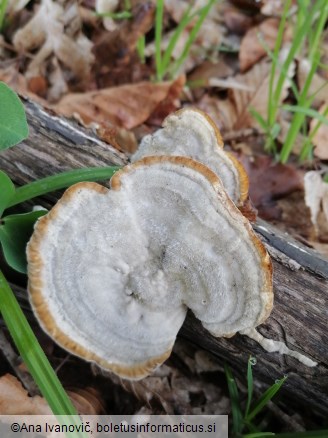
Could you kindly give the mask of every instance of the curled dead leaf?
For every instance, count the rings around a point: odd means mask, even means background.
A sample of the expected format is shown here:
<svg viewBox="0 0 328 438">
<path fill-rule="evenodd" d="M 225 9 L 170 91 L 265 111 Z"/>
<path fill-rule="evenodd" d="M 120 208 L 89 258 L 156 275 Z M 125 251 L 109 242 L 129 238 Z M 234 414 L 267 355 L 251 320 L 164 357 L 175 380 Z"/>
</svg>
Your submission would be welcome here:
<svg viewBox="0 0 328 438">
<path fill-rule="evenodd" d="M 25 76 L 29 79 L 34 77 L 45 76 L 50 63 L 55 56 L 60 62 L 56 67 L 60 69 L 64 66 L 73 78 L 77 81 L 83 82 L 88 79 L 92 63 L 94 58 L 91 52 L 92 43 L 80 30 L 76 23 L 79 22 L 78 8 L 77 4 L 66 8 L 57 2 L 50 0 L 43 0 L 39 8 L 30 21 L 22 28 L 17 31 L 13 38 L 13 43 L 16 49 L 20 52 L 24 52 L 38 49 L 38 51 L 28 66 Z M 51 88 L 49 88 L 48 97 L 55 99 L 60 97 L 56 94 L 53 96 Z M 55 81 L 50 86 L 55 86 Z"/>
<path fill-rule="evenodd" d="M 265 20 L 257 26 L 250 28 L 242 40 L 239 53 L 240 70 L 243 72 L 248 69 L 267 54 L 266 46 L 271 50 L 273 50 L 276 40 L 280 21 L 275 18 L 270 18 Z M 285 30 L 285 39 L 286 41 L 287 30 Z"/>
<path fill-rule="evenodd" d="M 80 388 L 75 388 L 72 390 L 67 391 L 68 394 L 77 410 L 80 414 L 91 415 L 97 415 L 105 412 L 104 403 L 99 393 L 96 389 L 91 387 L 84 388 L 86 389 Z"/>
<path fill-rule="evenodd" d="M 244 35 L 248 31 L 251 26 L 253 21 L 252 17 L 245 14 L 236 8 L 232 7 L 228 7 L 224 12 L 224 21 L 229 30 L 240 35 Z"/>
<path fill-rule="evenodd" d="M 311 212 L 311 220 L 314 226 L 316 234 L 317 235 L 319 234 L 318 219 L 320 213 L 323 212 L 325 220 L 328 224 L 328 184 L 322 180 L 321 172 L 317 171 L 310 171 L 305 174 L 304 179 L 305 203 Z"/>
<path fill-rule="evenodd" d="M 233 130 L 236 119 L 237 121 L 236 109 L 232 101 L 228 99 L 221 100 L 216 97 L 213 97 L 208 94 L 205 94 L 198 103 L 198 108 L 205 112 L 210 116 L 221 131 L 229 131 Z"/>
<path fill-rule="evenodd" d="M 12 375 L 6 374 L 0 378 L 0 415 L 52 415 L 52 412 L 46 400 L 40 396 L 36 396 L 30 397 L 18 379 Z M 93 388 L 87 388 L 85 389 L 79 389 L 72 391 L 68 391 L 69 395 L 79 414 L 92 415 L 103 413 L 103 404 L 99 393 Z"/>
<path fill-rule="evenodd" d="M 95 122 L 101 125 L 105 124 L 109 121 L 116 126 L 131 129 L 146 121 L 157 107 L 162 102 L 168 97 L 173 83 L 169 82 L 158 83 L 140 82 L 141 83 L 124 85 L 92 92 L 69 94 L 62 98 L 60 102 L 53 107 L 56 112 L 65 116 L 70 117 L 75 113 L 79 114 L 84 123 L 88 123 Z M 174 105 L 178 105 L 177 101 Z"/>
<path fill-rule="evenodd" d="M 51 415 L 51 410 L 45 399 L 39 396 L 29 397 L 27 392 L 17 378 L 10 374 L 6 374 L 0 378 L 0 415 Z"/>
<path fill-rule="evenodd" d="M 117 149 L 121 151 L 129 153 L 133 153 L 136 151 L 138 144 L 134 133 L 123 128 L 119 128 L 112 126 L 108 126 L 100 125 L 96 130 L 99 138 L 110 144 Z"/>
<path fill-rule="evenodd" d="M 257 122 L 252 116 L 250 112 L 251 107 L 265 119 L 267 118 L 269 91 L 269 85 L 271 69 L 271 64 L 266 60 L 261 60 L 245 73 L 237 75 L 225 85 L 232 85 L 229 91 L 227 99 L 219 99 L 206 94 L 201 98 L 197 105 L 200 109 L 209 114 L 214 121 L 222 131 L 237 131 L 252 128 L 262 129 Z M 289 69 L 288 74 L 284 82 L 280 102 L 284 100 L 288 94 L 289 80 L 294 74 L 295 63 L 292 63 Z M 284 59 L 288 52 L 287 48 L 281 51 L 280 58 Z M 275 81 L 277 80 L 278 72 L 276 72 Z M 220 82 L 211 81 L 214 84 Z"/>
</svg>

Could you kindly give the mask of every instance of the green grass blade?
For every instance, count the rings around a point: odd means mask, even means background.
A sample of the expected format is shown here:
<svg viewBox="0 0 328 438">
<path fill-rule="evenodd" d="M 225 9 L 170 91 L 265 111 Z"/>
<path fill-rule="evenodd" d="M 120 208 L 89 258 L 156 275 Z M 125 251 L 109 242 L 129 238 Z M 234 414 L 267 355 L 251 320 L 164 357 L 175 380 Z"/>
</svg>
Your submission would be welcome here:
<svg viewBox="0 0 328 438">
<path fill-rule="evenodd" d="M 163 16 L 164 12 L 164 0 L 157 0 L 156 4 L 155 25 L 155 58 L 156 70 L 157 80 L 159 81 L 163 80 L 164 70 L 163 72 L 162 59 L 161 49 L 162 35 Z"/>
<path fill-rule="evenodd" d="M 188 7 L 179 23 L 174 32 L 164 53 L 162 63 L 162 68 L 165 75 L 165 73 L 171 60 L 172 53 L 183 31 L 194 17 L 196 15 L 194 14 L 189 15 L 192 7 L 191 5 L 190 7 Z"/>
<path fill-rule="evenodd" d="M 296 114 L 288 131 L 288 133 L 280 155 L 280 162 L 285 163 L 288 159 L 289 155 L 292 151 L 293 145 L 298 134 L 305 117 L 308 116 L 319 120 L 320 124 L 328 125 L 328 118 L 324 115 L 313 109 L 308 107 L 311 103 L 311 101 L 308 101 L 301 106 L 297 105 L 283 105 L 282 108 L 288 111 L 295 112 Z M 304 146 L 303 144 L 300 158 L 304 159 L 310 148 L 312 148 L 310 139 L 308 139 Z M 311 134 L 311 138 L 315 134 Z"/>
<path fill-rule="evenodd" d="M 296 113 L 293 118 L 292 122 L 290 126 L 283 146 L 281 152 L 280 157 L 280 161 L 284 163 L 288 160 L 289 156 L 292 151 L 296 138 L 300 131 L 302 126 L 304 123 L 307 111 L 314 111 L 309 108 L 314 98 L 308 99 L 307 96 L 310 85 L 317 66 L 313 63 L 311 67 L 310 71 L 307 77 L 297 105 L 286 105 L 282 108 Z M 321 118 L 322 118 L 322 114 L 318 113 Z"/>
<path fill-rule="evenodd" d="M 319 1 L 317 3 L 321 9 L 321 13 L 319 17 L 319 23 L 316 24 L 310 56 L 311 66 L 310 70 L 307 76 L 300 96 L 298 100 L 298 105 L 293 106 L 296 113 L 294 116 L 282 149 L 280 156 L 280 161 L 284 163 L 287 161 L 292 150 L 297 136 L 300 131 L 306 117 L 310 112 L 312 117 L 316 117 L 321 123 L 325 123 L 325 118 L 319 113 L 309 108 L 313 100 L 313 96 L 310 100 L 307 96 L 315 73 L 320 61 L 320 52 L 319 47 L 322 36 L 323 27 L 328 17 L 328 4 L 323 9 L 324 3 Z M 290 111 L 292 111 L 292 106 L 288 106 Z"/>
<path fill-rule="evenodd" d="M 317 111 L 311 108 L 308 108 L 304 106 L 296 105 L 283 105 L 281 108 L 291 112 L 298 113 L 317 119 L 320 123 L 327 125 L 328 125 L 328 118 L 324 115 Z"/>
<path fill-rule="evenodd" d="M 314 62 L 317 55 L 317 51 L 321 40 L 322 38 L 323 31 L 327 20 L 328 12 L 328 4 L 326 0 L 317 3 L 320 3 L 320 14 L 319 21 L 320 22 L 316 23 L 315 32 L 312 37 L 310 42 L 310 46 L 309 59 L 311 63 Z"/>
<path fill-rule="evenodd" d="M 13 197 L 8 204 L 9 207 L 16 205 L 20 203 L 56 190 L 62 189 L 78 182 L 87 181 L 98 181 L 110 178 L 121 167 L 117 166 L 110 166 L 108 167 L 99 167 L 80 169 L 76 169 L 51 176 L 30 183 L 16 189 L 16 191 Z"/>
<path fill-rule="evenodd" d="M 25 317 L 10 287 L 1 271 L 0 272 L 0 311 L 18 350 L 40 390 L 55 415 L 76 415 L 77 413 L 71 401 L 64 390 L 57 376 L 48 361 Z"/>
<path fill-rule="evenodd" d="M 211 8 L 216 0 L 209 0 L 207 5 L 199 11 L 199 17 L 190 33 L 181 56 L 175 62 L 171 72 L 172 76 L 175 76 L 188 55 L 191 46 L 196 38 L 201 27 Z"/>
<path fill-rule="evenodd" d="M 259 41 L 262 46 L 271 60 L 275 65 L 274 66 L 275 70 L 278 65 L 280 64 L 279 56 L 274 54 L 270 49 L 270 48 L 261 34 L 259 32 L 258 37 Z M 290 78 L 288 78 L 288 71 L 285 71 L 283 64 L 280 68 L 285 76 L 289 81 L 290 85 L 295 97 L 298 98 L 299 93 L 298 92 L 297 87 L 294 81 Z M 270 71 L 270 81 L 273 80 L 272 74 Z M 270 105 L 270 98 L 268 101 L 268 105 Z M 270 94 L 270 88 L 269 90 L 269 96 Z M 269 108 L 268 110 L 268 115 L 269 113 Z"/>
<path fill-rule="evenodd" d="M 274 48 L 273 55 L 273 59 L 278 60 L 278 55 L 282 44 L 288 12 L 292 0 L 289 0 L 285 2 L 284 8 L 282 13 L 282 17 L 280 22 L 277 36 Z M 269 87 L 268 110 L 268 124 L 270 125 L 274 123 L 275 117 L 273 105 L 273 87 L 276 69 L 276 63 L 272 61 L 271 73 L 270 71 Z"/>
<path fill-rule="evenodd" d="M 252 420 L 266 405 L 274 396 L 280 389 L 281 387 L 284 383 L 287 378 L 287 376 L 285 376 L 285 377 L 279 380 L 266 390 L 252 409 L 245 419 L 248 422 Z"/>
<path fill-rule="evenodd" d="M 299 50 L 303 41 L 304 41 L 304 37 L 312 26 L 313 18 L 320 8 L 317 2 L 311 9 L 304 22 L 303 26 L 299 30 L 293 41 L 292 45 L 286 58 L 283 64 L 283 67 L 280 72 L 275 89 L 275 91 L 272 96 L 268 96 L 273 98 L 272 99 L 271 119 L 269 121 L 271 125 L 276 117 L 276 112 L 277 114 L 280 99 L 285 79 L 284 71 L 288 71 L 290 65 L 294 58 L 296 54 Z"/>
<path fill-rule="evenodd" d="M 3 0 L 1 1 L 0 10 L 0 33 L 3 30 L 4 20 L 7 8 L 8 0 Z"/>
<path fill-rule="evenodd" d="M 245 417 L 247 417 L 251 405 L 253 393 L 253 377 L 252 368 L 256 363 L 256 359 L 253 357 L 249 357 L 248 363 L 247 374 L 247 390 L 248 388 L 247 395 L 247 401 L 244 418 Z"/>
<path fill-rule="evenodd" d="M 145 46 L 146 42 L 145 35 L 142 35 L 142 36 L 138 38 L 136 47 L 139 58 L 142 64 L 143 63 L 144 65 L 145 61 Z"/>
<path fill-rule="evenodd" d="M 231 403 L 232 414 L 233 424 L 233 434 L 237 434 L 241 433 L 243 426 L 243 418 L 241 409 L 240 405 L 239 394 L 236 382 L 232 374 L 230 367 L 226 363 L 224 366 L 225 372 Z"/>
</svg>

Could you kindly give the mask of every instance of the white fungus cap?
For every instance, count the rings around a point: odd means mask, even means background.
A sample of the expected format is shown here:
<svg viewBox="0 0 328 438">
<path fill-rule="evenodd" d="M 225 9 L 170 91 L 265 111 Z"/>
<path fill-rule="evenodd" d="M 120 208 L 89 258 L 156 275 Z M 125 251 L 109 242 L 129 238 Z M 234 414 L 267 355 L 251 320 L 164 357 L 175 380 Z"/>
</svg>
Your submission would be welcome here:
<svg viewBox="0 0 328 438">
<path fill-rule="evenodd" d="M 186 157 L 148 157 L 118 171 L 111 180 L 111 190 L 95 183 L 80 183 L 69 188 L 51 211 L 38 220 L 27 250 L 30 300 L 37 317 L 43 327 L 56 342 L 69 351 L 127 378 L 138 379 L 146 376 L 169 356 L 177 334 L 189 307 L 214 336 L 230 336 L 238 331 L 255 327 L 266 319 L 272 309 L 272 270 L 269 256 L 247 220 L 228 197 L 219 178 L 204 165 Z"/>
<path fill-rule="evenodd" d="M 208 115 L 197 109 L 187 107 L 169 115 L 163 122 L 163 128 L 158 130 L 153 134 L 148 135 L 143 138 L 138 149 L 131 157 L 131 162 L 136 161 L 146 156 L 163 155 L 186 156 L 190 157 L 205 164 L 219 176 L 228 194 L 235 204 L 239 207 L 243 206 L 248 196 L 249 183 L 247 174 L 243 166 L 234 156 L 223 149 L 223 141 L 219 130 L 213 121 Z"/>
</svg>

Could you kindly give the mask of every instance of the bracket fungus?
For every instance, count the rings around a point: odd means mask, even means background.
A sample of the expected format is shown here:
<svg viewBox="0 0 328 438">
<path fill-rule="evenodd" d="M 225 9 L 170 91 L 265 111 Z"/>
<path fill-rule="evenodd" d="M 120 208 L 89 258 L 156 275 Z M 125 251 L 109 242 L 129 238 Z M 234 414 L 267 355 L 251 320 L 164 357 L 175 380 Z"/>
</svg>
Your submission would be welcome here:
<svg viewBox="0 0 328 438">
<path fill-rule="evenodd" d="M 223 149 L 224 144 L 219 130 L 213 121 L 208 115 L 197 109 L 186 107 L 170 115 L 163 121 L 163 128 L 158 130 L 153 134 L 144 137 L 137 151 L 131 157 L 132 162 L 136 161 L 146 156 L 163 155 L 186 156 L 190 157 L 206 165 L 220 177 L 229 196 L 238 207 L 242 207 L 246 201 L 248 196 L 249 183 L 247 174 L 242 164 L 231 153 L 227 152 Z"/>
<path fill-rule="evenodd" d="M 250 329 L 263 322 L 271 311 L 273 298 L 271 261 L 264 247 L 253 231 L 250 224 L 227 195 L 219 178 L 206 166 L 187 157 L 154 156 L 145 158 L 123 168 L 111 178 L 111 190 L 95 183 L 79 183 L 68 189 L 52 210 L 38 221 L 27 249 L 30 301 L 38 319 L 45 330 L 56 342 L 69 351 L 129 379 L 139 379 L 148 375 L 169 356 L 177 334 L 189 308 L 208 330 L 215 336 L 230 336 L 238 331 Z"/>
</svg>

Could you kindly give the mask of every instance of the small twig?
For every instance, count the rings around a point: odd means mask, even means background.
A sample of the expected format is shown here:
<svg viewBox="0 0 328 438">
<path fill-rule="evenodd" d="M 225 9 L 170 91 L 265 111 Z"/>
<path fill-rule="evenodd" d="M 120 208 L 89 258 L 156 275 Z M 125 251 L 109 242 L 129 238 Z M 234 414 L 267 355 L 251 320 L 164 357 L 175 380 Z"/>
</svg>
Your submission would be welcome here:
<svg viewBox="0 0 328 438">
<path fill-rule="evenodd" d="M 243 139 L 241 138 L 246 138 L 254 135 L 258 135 L 259 133 L 256 129 L 252 128 L 248 128 L 244 129 L 236 131 L 231 131 L 224 133 L 224 138 L 225 142 L 233 141 Z"/>
<path fill-rule="evenodd" d="M 58 374 L 59 370 L 66 364 L 71 357 L 71 354 L 67 354 L 66 356 L 55 369 L 56 374 Z"/>
<path fill-rule="evenodd" d="M 16 354 L 11 344 L 7 339 L 2 329 L 0 327 L 0 348 L 6 358 L 8 362 L 15 372 L 17 376 L 21 381 L 28 393 L 32 396 L 41 394 L 40 393 L 34 381 L 28 372 L 22 371 L 20 367 L 23 362 L 20 356 Z"/>
</svg>

